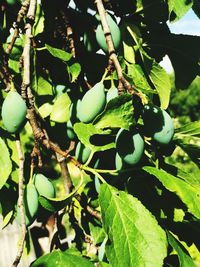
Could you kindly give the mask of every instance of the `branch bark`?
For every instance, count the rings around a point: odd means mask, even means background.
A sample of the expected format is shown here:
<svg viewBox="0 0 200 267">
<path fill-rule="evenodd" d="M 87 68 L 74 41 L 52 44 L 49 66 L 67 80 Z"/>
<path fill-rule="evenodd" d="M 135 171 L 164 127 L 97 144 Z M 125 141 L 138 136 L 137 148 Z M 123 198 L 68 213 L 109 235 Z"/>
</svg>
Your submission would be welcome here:
<svg viewBox="0 0 200 267">
<path fill-rule="evenodd" d="M 57 161 L 59 162 L 62 176 L 63 178 L 65 190 L 67 195 L 70 193 L 73 187 L 73 185 L 70 175 L 67 164 L 66 158 L 57 153 L 56 152 Z"/>
<path fill-rule="evenodd" d="M 109 56 L 110 60 L 112 60 L 113 63 L 117 72 L 119 83 L 118 90 L 119 88 L 119 93 L 121 93 L 124 91 L 124 87 L 128 92 L 133 95 L 137 95 L 140 99 L 141 98 L 140 94 L 134 90 L 134 89 L 130 83 L 124 77 L 122 69 L 116 54 L 113 42 L 111 33 L 106 17 L 106 11 L 103 4 L 102 0 L 95 0 L 96 7 L 99 14 L 103 30 L 105 36 L 108 49 Z"/>
<path fill-rule="evenodd" d="M 23 189 L 24 175 L 24 157 L 22 149 L 19 134 L 16 139 L 16 145 L 18 154 L 19 162 L 19 175 L 18 194 L 18 206 L 20 211 L 21 223 L 21 233 L 19 242 L 19 246 L 17 254 L 15 259 L 12 265 L 12 267 L 17 267 L 19 263 L 23 253 L 24 243 L 26 235 L 26 234 L 25 213 L 23 201 L 24 187 Z"/>
</svg>

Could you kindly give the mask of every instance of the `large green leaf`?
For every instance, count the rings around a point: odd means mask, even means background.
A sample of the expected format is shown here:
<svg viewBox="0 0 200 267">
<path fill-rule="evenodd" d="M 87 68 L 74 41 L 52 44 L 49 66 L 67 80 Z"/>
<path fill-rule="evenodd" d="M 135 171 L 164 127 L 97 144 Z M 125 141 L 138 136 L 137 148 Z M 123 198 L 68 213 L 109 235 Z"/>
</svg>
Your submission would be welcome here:
<svg viewBox="0 0 200 267">
<path fill-rule="evenodd" d="M 0 189 L 4 186 L 12 170 L 12 163 L 11 161 L 9 152 L 7 147 L 5 143 L 1 137 L 0 138 Z"/>
<path fill-rule="evenodd" d="M 168 239 L 169 243 L 172 247 L 177 253 L 178 254 L 179 262 L 181 267 L 194 267 L 196 266 L 193 261 L 191 257 L 188 254 L 188 253 L 181 243 L 169 232 L 167 232 Z"/>
<path fill-rule="evenodd" d="M 94 265 L 88 260 L 87 259 L 77 255 L 68 253 L 67 251 L 65 252 L 61 251 L 57 250 L 59 251 L 54 251 L 38 258 L 32 265 L 31 263 L 31 267 L 79 267 L 77 266 L 84 267 L 94 267 Z"/>
<path fill-rule="evenodd" d="M 170 98 L 171 88 L 171 84 L 169 75 L 166 72 L 159 64 L 154 61 L 152 63 L 152 67 L 149 74 L 152 81 L 158 93 L 160 101 L 161 107 L 161 108 L 165 109 L 168 107 Z"/>
<path fill-rule="evenodd" d="M 133 108 L 132 99 L 131 95 L 125 94 L 111 100 L 107 105 L 104 112 L 98 116 L 95 122 L 95 126 L 98 128 L 120 128 L 129 129 L 130 125 L 134 124 L 133 112 Z"/>
<path fill-rule="evenodd" d="M 178 20 L 185 15 L 192 6 L 193 4 L 193 0 L 168 0 L 169 12 L 171 16 L 170 17 L 170 21 L 174 21 Z"/>
<path fill-rule="evenodd" d="M 154 266 L 159 267 L 163 266 L 163 261 L 167 253 L 167 242 L 165 233 L 151 213 L 143 206 L 139 200 L 130 195 L 125 192 L 117 190 L 111 186 L 103 183 L 100 190 L 99 201 L 101 209 L 103 224 L 104 229 L 108 236 L 108 241 L 106 247 L 106 254 L 112 267 L 123 266 L 135 267 Z"/>
<path fill-rule="evenodd" d="M 172 175 L 161 169 L 158 169 L 154 167 L 146 166 L 143 169 L 150 174 L 155 176 L 163 185 L 164 187 L 170 191 L 175 193 L 182 201 L 187 207 L 189 211 L 190 212 L 195 216 L 200 219 L 200 196 L 199 191 L 200 193 L 199 187 L 195 186 L 192 184 L 188 183 L 188 181 L 183 180 Z"/>
<path fill-rule="evenodd" d="M 200 139 L 200 121 L 194 121 L 196 122 L 192 122 L 188 123 L 185 125 L 181 127 L 176 129 L 175 132 L 175 138 L 178 137 L 176 138 L 188 137 L 192 136 L 195 137 L 199 137 Z"/>
<path fill-rule="evenodd" d="M 60 123 L 62 123 L 67 122 L 70 118 L 70 109 L 71 101 L 67 93 L 66 93 L 57 97 L 57 98 L 53 105 L 50 117 L 50 120 Z"/>
<path fill-rule="evenodd" d="M 100 151 L 104 151 L 115 147 L 115 143 L 114 142 L 110 137 L 109 133 L 111 132 L 109 131 L 104 131 L 100 129 L 98 129 L 92 124 L 85 124 L 81 122 L 82 123 L 76 123 L 74 126 L 74 130 L 78 138 L 83 145 L 84 143 L 84 146 L 89 148 L 94 152 Z M 95 146 L 95 136 L 100 137 L 100 138 L 102 141 L 104 140 L 105 141 L 98 145 L 96 144 Z M 94 139 L 94 143 L 91 143 L 92 139 Z M 103 139 L 108 139 L 106 140 Z"/>
<path fill-rule="evenodd" d="M 51 55 L 62 60 L 63 61 L 67 62 L 68 61 L 72 58 L 72 54 L 69 53 L 63 50 L 57 48 L 51 47 L 52 46 L 45 44 L 47 45 L 45 45 L 47 49 L 50 53 Z"/>
</svg>

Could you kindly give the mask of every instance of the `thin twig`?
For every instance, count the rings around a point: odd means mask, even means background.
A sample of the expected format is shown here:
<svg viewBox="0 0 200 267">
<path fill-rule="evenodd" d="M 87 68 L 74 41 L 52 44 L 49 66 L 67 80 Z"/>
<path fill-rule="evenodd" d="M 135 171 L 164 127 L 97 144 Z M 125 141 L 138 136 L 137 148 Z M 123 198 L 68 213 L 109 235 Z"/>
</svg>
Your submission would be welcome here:
<svg viewBox="0 0 200 267">
<path fill-rule="evenodd" d="M 20 213 L 21 221 L 21 233 L 19 242 L 19 246 L 17 254 L 15 259 L 12 265 L 12 267 L 14 267 L 18 266 L 19 263 L 23 253 L 24 243 L 26 235 L 26 234 L 25 213 L 23 201 L 24 187 L 23 189 L 24 175 L 24 157 L 22 149 L 19 135 L 17 135 L 16 138 L 16 145 L 18 154 L 19 162 L 19 175 L 18 194 L 18 205 Z"/>
<path fill-rule="evenodd" d="M 23 2 L 21 7 L 18 13 L 16 21 L 13 25 L 14 29 L 14 31 L 11 41 L 8 45 L 5 51 L 8 54 L 10 54 L 17 38 L 19 34 L 19 28 L 22 21 L 28 10 L 30 2 L 30 0 L 27 0 Z"/>
<path fill-rule="evenodd" d="M 63 10 L 60 10 L 60 13 L 64 22 L 64 25 L 66 29 L 65 28 L 66 32 L 66 40 L 67 38 L 69 48 L 73 57 L 75 58 L 76 56 L 75 44 L 74 39 L 72 26 L 71 25 L 69 19 Z"/>
<path fill-rule="evenodd" d="M 100 212 L 99 212 L 96 210 L 95 210 L 89 205 L 85 202 L 85 198 L 84 198 L 80 195 L 78 194 L 75 196 L 77 200 L 78 200 L 80 204 L 88 213 L 99 221 L 101 221 L 102 220 Z"/>
</svg>

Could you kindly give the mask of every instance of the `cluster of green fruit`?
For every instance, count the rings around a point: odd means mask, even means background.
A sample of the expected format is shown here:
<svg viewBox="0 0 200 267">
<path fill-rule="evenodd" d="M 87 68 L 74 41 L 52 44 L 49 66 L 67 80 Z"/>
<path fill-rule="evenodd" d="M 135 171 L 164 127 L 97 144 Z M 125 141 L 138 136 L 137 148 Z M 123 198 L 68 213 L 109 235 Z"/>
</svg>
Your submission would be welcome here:
<svg viewBox="0 0 200 267">
<path fill-rule="evenodd" d="M 83 39 L 84 45 L 86 48 L 88 52 L 96 52 L 100 47 L 106 54 L 108 51 L 106 40 L 100 20 L 98 15 L 95 16 L 98 22 L 97 29 L 96 27 L 96 32 L 90 31 L 84 33 Z M 106 16 L 107 22 L 109 26 L 113 43 L 114 45 L 115 50 L 118 50 L 120 46 L 121 42 L 121 33 L 119 28 L 117 24 L 110 14 L 107 13 Z"/>
<path fill-rule="evenodd" d="M 141 159 L 144 152 L 144 140 L 143 136 L 150 137 L 160 145 L 168 145 L 171 141 L 173 137 L 174 131 L 174 127 L 172 119 L 168 113 L 164 110 L 155 105 L 147 104 L 143 107 L 141 116 L 143 120 L 143 125 L 140 132 L 137 129 L 131 130 L 120 129 L 116 136 L 116 159 L 115 163 L 116 165 L 116 169 L 120 169 L 124 168 L 126 164 L 129 165 L 134 165 L 138 163 Z M 81 102 L 79 103 L 78 114 L 80 121 L 87 123 L 92 122 L 97 115 L 103 110 L 106 104 L 106 98 L 104 88 L 102 83 L 98 83 L 91 89 L 85 94 Z M 91 152 L 89 148 L 85 148 L 79 143 L 78 143 L 75 154 L 78 160 L 82 163 L 86 162 Z M 117 97 L 117 89 L 115 88 L 108 91 L 107 97 L 107 101 L 110 101 L 112 98 Z"/>
<path fill-rule="evenodd" d="M 143 122 L 142 127 L 139 127 L 140 131 L 136 129 L 130 130 L 120 129 L 116 136 L 116 151 L 115 168 L 119 170 L 127 167 L 125 166 L 135 165 L 140 162 L 144 152 L 144 137 L 142 136 L 150 137 L 160 145 L 166 145 L 170 143 L 173 137 L 174 131 L 174 127 L 173 122 L 169 114 L 164 110 L 152 104 L 147 104 L 143 106 L 141 114 Z M 82 99 L 75 104 L 72 104 L 71 119 L 67 124 L 67 134 L 70 139 L 75 138 L 75 134 L 73 131 L 73 123 L 79 120 L 84 123 L 92 123 L 95 119 L 104 109 L 107 103 L 117 96 L 118 98 L 118 92 L 117 88 L 110 88 L 106 94 L 103 82 L 99 82 L 93 86 L 90 90 L 86 92 Z M 75 155 L 78 161 L 84 164 L 89 157 L 91 150 L 85 147 L 79 142 L 77 145 Z"/>
<path fill-rule="evenodd" d="M 39 208 L 39 199 L 38 201 L 39 196 L 44 196 L 50 198 L 54 198 L 55 196 L 55 189 L 52 183 L 47 177 L 40 173 L 34 174 L 33 181 L 27 184 L 24 191 L 23 201 L 24 205 L 25 215 L 25 223 L 27 227 L 31 225 L 34 221 L 36 219 Z M 17 219 L 20 224 L 21 222 L 19 208 L 17 208 Z"/>
</svg>

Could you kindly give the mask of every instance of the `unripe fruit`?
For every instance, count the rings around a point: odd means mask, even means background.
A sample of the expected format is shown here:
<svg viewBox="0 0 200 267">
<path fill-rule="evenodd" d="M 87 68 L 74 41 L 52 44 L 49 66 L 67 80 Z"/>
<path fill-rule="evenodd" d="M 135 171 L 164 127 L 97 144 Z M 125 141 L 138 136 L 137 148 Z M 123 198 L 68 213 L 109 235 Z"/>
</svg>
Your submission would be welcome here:
<svg viewBox="0 0 200 267">
<path fill-rule="evenodd" d="M 115 160 L 115 166 L 117 170 L 122 170 L 123 168 L 123 163 L 122 158 L 118 155 L 120 154 L 116 153 Z"/>
<path fill-rule="evenodd" d="M 120 30 L 118 26 L 111 16 L 108 14 L 107 13 L 106 17 L 110 30 L 114 46 L 115 49 L 117 50 L 119 48 L 121 41 L 121 35 Z M 107 44 L 106 41 L 102 27 L 102 26 L 103 25 L 99 24 L 96 30 L 96 38 L 97 42 L 102 50 L 105 52 L 108 52 Z"/>
<path fill-rule="evenodd" d="M 78 114 L 79 108 L 81 101 L 79 98 L 77 101 L 72 103 L 70 107 L 70 120 L 72 124 L 72 125 L 79 120 L 79 116 Z"/>
<path fill-rule="evenodd" d="M 78 116 L 81 122 L 89 123 L 89 122 L 93 121 L 96 116 L 103 110 L 106 103 L 106 99 L 105 95 L 104 86 L 102 82 L 100 82 L 95 85 L 95 86 L 85 93 L 85 94 L 82 99 L 82 100 L 78 106 Z"/>
<path fill-rule="evenodd" d="M 144 141 L 140 134 L 136 132 L 129 131 L 124 129 L 120 129 L 116 137 L 116 149 L 119 155 L 125 163 L 130 164 L 128 165 L 133 165 L 137 164 L 140 160 L 143 154 L 144 150 Z"/>
<path fill-rule="evenodd" d="M 6 0 L 6 1 L 9 5 L 13 5 L 16 4 L 17 1 L 15 0 Z"/>
<path fill-rule="evenodd" d="M 107 93 L 106 100 L 108 102 L 116 97 L 118 97 L 118 89 L 116 88 L 110 88 Z"/>
<path fill-rule="evenodd" d="M 86 147 L 80 142 L 79 142 L 76 147 L 75 154 L 75 158 L 76 156 L 77 160 L 84 164 L 88 159 L 90 155 L 91 151 L 90 148 Z"/>
<path fill-rule="evenodd" d="M 154 140 L 161 144 L 167 144 L 172 140 L 174 132 L 174 127 L 173 122 L 169 114 L 164 110 L 154 105 L 145 105 L 144 108 L 142 116 L 143 117 L 144 127 L 144 131 L 147 136 L 151 136 Z"/>
<path fill-rule="evenodd" d="M 2 108 L 2 117 L 3 123 L 8 132 L 12 133 L 16 133 L 17 132 L 21 129 L 24 124 L 26 117 L 27 109 L 25 101 L 22 99 L 21 95 L 16 92 L 12 91 L 10 91 L 6 97 L 3 103 Z"/>
<path fill-rule="evenodd" d="M 83 42 L 85 47 L 88 52 L 96 52 L 98 50 L 98 46 L 95 35 L 95 32 L 89 31 L 87 32 L 85 32 L 83 36 Z"/>
<path fill-rule="evenodd" d="M 76 136 L 74 130 L 73 131 L 73 126 L 71 122 L 71 120 L 69 120 L 66 125 L 66 129 L 67 137 L 71 140 L 73 140 L 75 137 Z"/>
<path fill-rule="evenodd" d="M 42 174 L 38 173 L 39 174 L 35 174 L 33 178 L 34 183 L 39 195 L 41 195 L 50 198 L 54 198 L 55 196 L 55 189 L 52 183 L 47 177 Z"/>
<path fill-rule="evenodd" d="M 36 217 L 38 210 L 39 207 L 38 194 L 37 190 L 34 184 L 30 183 L 25 187 L 23 199 L 24 203 L 25 218 L 25 222 L 26 226 L 30 226 L 32 224 Z M 19 223 L 20 225 L 21 223 L 21 221 L 19 208 L 17 208 L 17 219 Z"/>
</svg>

